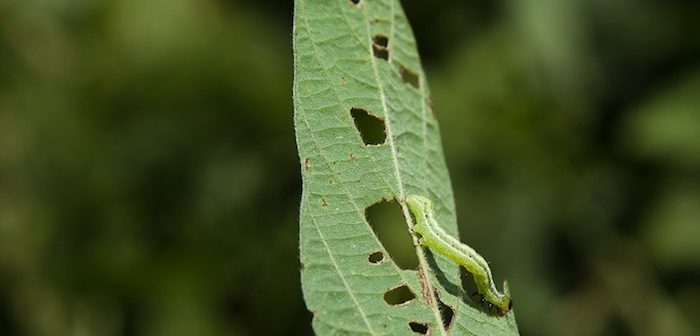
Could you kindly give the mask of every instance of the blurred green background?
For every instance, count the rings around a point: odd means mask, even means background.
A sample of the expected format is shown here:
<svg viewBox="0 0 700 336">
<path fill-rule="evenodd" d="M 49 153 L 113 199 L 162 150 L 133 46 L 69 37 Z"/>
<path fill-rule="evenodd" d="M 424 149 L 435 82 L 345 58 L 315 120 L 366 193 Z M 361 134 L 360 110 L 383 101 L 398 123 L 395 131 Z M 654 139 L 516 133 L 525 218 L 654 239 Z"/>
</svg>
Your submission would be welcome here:
<svg viewBox="0 0 700 336">
<path fill-rule="evenodd" d="M 298 272 L 297 221 L 301 184 L 292 123 L 291 1 L 177 0 L 0 0 L 0 335 L 311 335 L 310 316 L 303 304 Z M 462 237 L 492 262 L 496 278 L 510 280 L 519 328 L 524 335 L 691 335 L 700 333 L 700 25 L 698 1 L 514 0 L 440 1 L 402 1 L 415 32 L 431 89 L 456 197 Z"/>
</svg>

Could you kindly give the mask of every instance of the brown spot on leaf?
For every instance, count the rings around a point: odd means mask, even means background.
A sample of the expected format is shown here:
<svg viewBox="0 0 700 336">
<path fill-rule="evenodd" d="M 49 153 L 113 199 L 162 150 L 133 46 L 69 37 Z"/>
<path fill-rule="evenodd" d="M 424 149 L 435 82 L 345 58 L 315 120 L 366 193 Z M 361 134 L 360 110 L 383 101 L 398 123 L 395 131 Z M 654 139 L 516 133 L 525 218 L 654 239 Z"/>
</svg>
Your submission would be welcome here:
<svg viewBox="0 0 700 336">
<path fill-rule="evenodd" d="M 328 205 L 328 204 L 325 198 L 321 198 L 321 203 L 322 207 L 327 207 Z"/>
<path fill-rule="evenodd" d="M 435 117 L 433 106 L 433 103 L 431 95 L 429 95 L 426 99 L 425 103 L 427 106 L 428 113 L 433 120 L 437 119 Z"/>
<path fill-rule="evenodd" d="M 306 158 L 304 161 L 304 168 L 308 173 L 311 169 L 311 163 L 309 158 Z"/>
<path fill-rule="evenodd" d="M 432 296 L 430 292 L 430 286 L 426 277 L 421 267 L 418 270 L 418 275 L 421 282 L 422 288 L 422 295 L 427 305 L 432 306 L 433 304 L 432 300 Z"/>
</svg>

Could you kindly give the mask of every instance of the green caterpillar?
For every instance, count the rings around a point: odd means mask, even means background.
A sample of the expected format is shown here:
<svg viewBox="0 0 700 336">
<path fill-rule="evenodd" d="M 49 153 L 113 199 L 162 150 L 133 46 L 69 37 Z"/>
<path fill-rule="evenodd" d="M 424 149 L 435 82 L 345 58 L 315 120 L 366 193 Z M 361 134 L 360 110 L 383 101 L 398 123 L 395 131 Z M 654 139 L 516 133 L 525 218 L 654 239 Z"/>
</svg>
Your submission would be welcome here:
<svg viewBox="0 0 700 336">
<path fill-rule="evenodd" d="M 434 251 L 447 257 L 466 268 L 473 276 L 483 306 L 491 312 L 495 308 L 497 314 L 504 315 L 510 311 L 513 303 L 511 298 L 507 295 L 499 292 L 496 287 L 487 261 L 472 248 L 446 233 L 438 224 L 434 215 L 432 202 L 427 198 L 416 195 L 411 195 L 406 198 L 406 202 L 416 218 L 416 222 L 412 229 L 414 235 L 418 236 L 421 245 L 429 247 Z"/>
</svg>

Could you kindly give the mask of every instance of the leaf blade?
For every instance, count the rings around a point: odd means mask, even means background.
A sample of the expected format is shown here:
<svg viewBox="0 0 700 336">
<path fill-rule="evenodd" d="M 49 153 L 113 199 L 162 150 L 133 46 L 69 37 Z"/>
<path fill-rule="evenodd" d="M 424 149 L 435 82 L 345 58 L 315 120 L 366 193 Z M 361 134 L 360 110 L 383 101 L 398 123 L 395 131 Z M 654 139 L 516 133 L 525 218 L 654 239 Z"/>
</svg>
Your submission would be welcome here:
<svg viewBox="0 0 700 336">
<path fill-rule="evenodd" d="M 438 218 L 453 235 L 457 233 L 452 191 L 442 151 L 438 127 L 431 110 L 428 90 L 409 25 L 397 1 L 360 1 L 357 5 L 350 1 L 295 1 L 294 27 L 295 72 L 294 85 L 295 127 L 302 168 L 303 192 L 300 216 L 300 257 L 302 264 L 302 286 L 307 306 L 314 314 L 314 329 L 317 333 L 388 334 L 403 334 L 411 331 L 409 322 L 424 323 L 436 334 L 447 334 L 442 322 L 436 294 L 456 311 L 453 334 L 504 332 L 503 323 L 491 325 L 492 320 L 482 318 L 483 314 L 465 304 L 463 295 L 454 289 L 449 291 L 431 271 L 423 251 L 414 240 L 422 272 L 401 270 L 389 259 L 377 265 L 368 262 L 367 255 L 377 251 L 386 252 L 365 219 L 364 209 L 383 199 L 397 199 L 402 206 L 403 217 L 410 226 L 411 217 L 402 200 L 409 194 L 422 194 L 434 199 Z M 379 146 L 365 146 L 349 112 L 353 108 L 360 108 L 385 122 L 387 141 Z M 416 297 L 408 303 L 397 306 L 388 305 L 383 298 L 383 293 L 400 286 L 407 286 Z M 441 256 L 435 256 L 435 264 L 447 284 L 458 284 L 460 279 L 458 266 Z M 475 329 L 463 321 L 480 323 Z"/>
</svg>

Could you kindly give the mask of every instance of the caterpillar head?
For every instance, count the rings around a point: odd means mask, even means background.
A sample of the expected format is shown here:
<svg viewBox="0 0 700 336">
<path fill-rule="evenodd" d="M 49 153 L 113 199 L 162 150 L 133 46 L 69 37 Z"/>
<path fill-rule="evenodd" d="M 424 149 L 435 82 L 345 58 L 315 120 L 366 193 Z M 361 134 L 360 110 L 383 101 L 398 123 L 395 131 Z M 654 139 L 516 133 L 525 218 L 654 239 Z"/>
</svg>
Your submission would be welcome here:
<svg viewBox="0 0 700 336">
<path fill-rule="evenodd" d="M 406 197 L 406 202 L 411 209 L 415 213 L 420 213 L 424 212 L 427 213 L 432 210 L 432 202 L 427 198 L 422 196 L 414 195 L 410 195 Z"/>
</svg>

